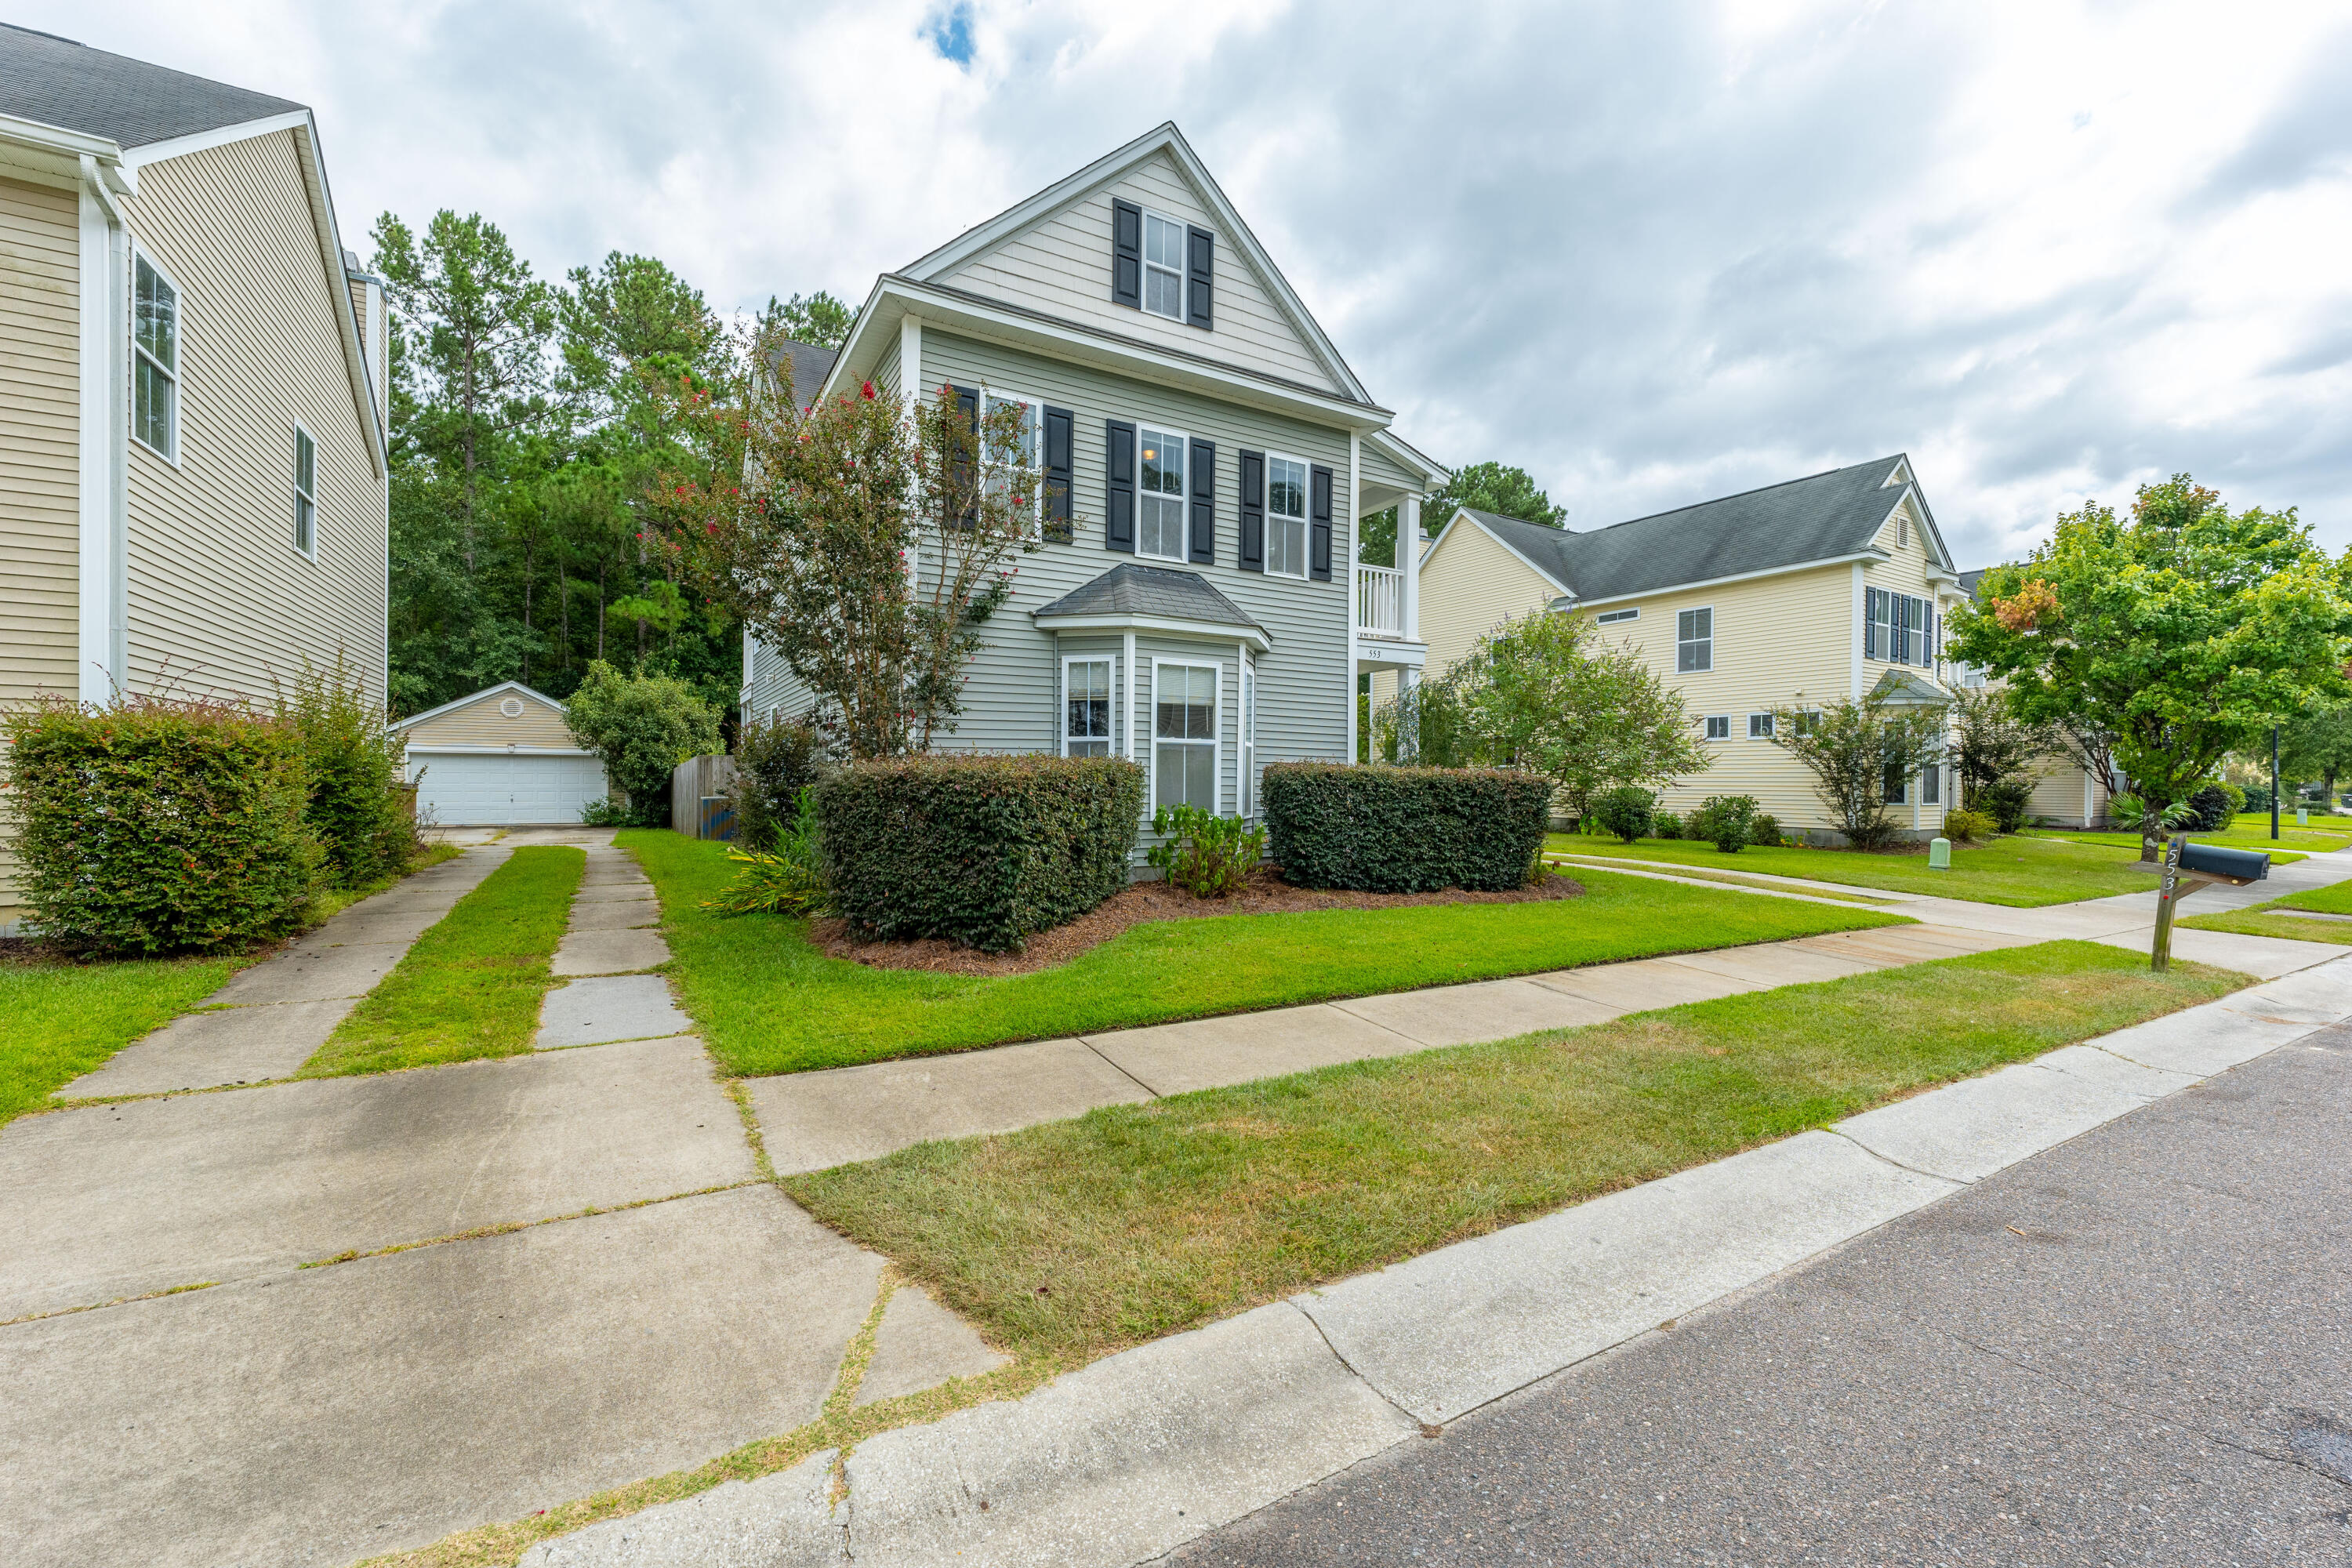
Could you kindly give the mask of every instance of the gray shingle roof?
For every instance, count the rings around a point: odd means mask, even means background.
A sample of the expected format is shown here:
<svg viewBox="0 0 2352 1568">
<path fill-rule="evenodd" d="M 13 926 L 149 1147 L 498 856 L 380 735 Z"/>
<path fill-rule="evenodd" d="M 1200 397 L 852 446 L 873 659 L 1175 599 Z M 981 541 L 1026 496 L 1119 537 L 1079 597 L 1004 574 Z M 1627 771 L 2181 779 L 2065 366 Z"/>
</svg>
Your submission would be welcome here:
<svg viewBox="0 0 2352 1568">
<path fill-rule="evenodd" d="M 1980 568 L 1959 574 L 1958 582 L 1960 587 L 1972 600 L 1978 597 L 1980 583 L 1990 568 Z"/>
<path fill-rule="evenodd" d="M 1134 615 L 1265 630 L 1262 626 L 1199 574 L 1124 563 L 1033 612 L 1034 617 Z"/>
<path fill-rule="evenodd" d="M 794 396 L 798 404 L 804 405 L 814 399 L 838 357 L 838 350 L 827 349 L 793 340 L 787 340 L 782 345 L 782 353 L 771 360 L 789 358 Z"/>
<path fill-rule="evenodd" d="M 303 110 L 304 105 L 163 68 L 11 25 L 0 24 L 0 112 L 111 141 L 127 149 Z"/>
<path fill-rule="evenodd" d="M 1485 527 L 1583 601 L 1606 599 L 1853 554 L 1865 548 L 1903 492 L 1884 483 L 1904 458 L 1896 455 L 1592 531 L 1572 532 L 1483 512 L 1473 513 Z"/>
</svg>

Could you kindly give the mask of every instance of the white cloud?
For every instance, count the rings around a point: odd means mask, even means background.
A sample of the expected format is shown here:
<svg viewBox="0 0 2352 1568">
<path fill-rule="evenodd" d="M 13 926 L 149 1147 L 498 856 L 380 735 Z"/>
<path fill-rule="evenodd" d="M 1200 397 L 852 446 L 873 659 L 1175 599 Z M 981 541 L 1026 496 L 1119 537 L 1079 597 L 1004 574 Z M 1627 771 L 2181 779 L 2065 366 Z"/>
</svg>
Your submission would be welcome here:
<svg viewBox="0 0 2352 1568">
<path fill-rule="evenodd" d="M 19 0 L 23 24 L 315 105 L 349 237 L 383 211 L 482 210 L 547 274 L 617 248 L 659 254 L 725 308 L 821 286 L 845 294 L 1164 118 L 1176 119 L 1407 437 L 1450 462 L 1496 457 L 1528 466 L 1584 527 L 1906 447 L 1957 549 L 1971 563 L 2021 547 L 2085 493 L 2124 501 L 2134 483 L 2188 468 L 2239 502 L 2299 503 L 2332 545 L 2352 542 L 2352 125 L 2333 91 L 2352 68 L 2352 31 L 2326 8 L 2040 4 L 1892 8 L 1792 0 L 1701 6 L 1193 3 L 1181 26 L 1113 0 L 976 0 L 968 65 L 939 56 L 941 0 L 753 4 L 312 6 Z"/>
</svg>

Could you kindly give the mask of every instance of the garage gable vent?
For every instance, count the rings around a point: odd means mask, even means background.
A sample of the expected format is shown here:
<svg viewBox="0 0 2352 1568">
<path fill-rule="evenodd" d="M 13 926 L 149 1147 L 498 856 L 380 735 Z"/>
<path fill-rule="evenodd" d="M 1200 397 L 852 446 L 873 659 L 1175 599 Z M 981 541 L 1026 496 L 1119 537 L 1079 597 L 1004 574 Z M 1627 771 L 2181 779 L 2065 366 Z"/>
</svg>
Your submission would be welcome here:
<svg viewBox="0 0 2352 1568">
<path fill-rule="evenodd" d="M 510 696 L 501 700 L 499 706 L 499 712 L 505 717 L 510 719 L 520 717 L 524 710 L 524 705 L 519 698 Z"/>
</svg>

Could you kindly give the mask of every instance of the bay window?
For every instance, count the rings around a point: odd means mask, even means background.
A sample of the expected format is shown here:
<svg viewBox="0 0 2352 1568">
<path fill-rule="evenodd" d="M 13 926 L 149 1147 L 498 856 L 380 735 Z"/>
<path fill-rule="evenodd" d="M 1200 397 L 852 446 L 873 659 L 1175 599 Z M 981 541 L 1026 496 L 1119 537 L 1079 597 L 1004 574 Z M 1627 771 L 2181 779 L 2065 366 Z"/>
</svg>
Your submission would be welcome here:
<svg viewBox="0 0 2352 1568">
<path fill-rule="evenodd" d="M 1217 811 L 1217 667 L 1160 663 L 1154 669 L 1154 806 L 1189 805 L 1212 813 Z"/>
<path fill-rule="evenodd" d="M 1110 756 L 1112 739 L 1111 709 L 1111 662 L 1107 658 L 1072 658 L 1065 661 L 1063 745 L 1066 756 Z"/>
</svg>

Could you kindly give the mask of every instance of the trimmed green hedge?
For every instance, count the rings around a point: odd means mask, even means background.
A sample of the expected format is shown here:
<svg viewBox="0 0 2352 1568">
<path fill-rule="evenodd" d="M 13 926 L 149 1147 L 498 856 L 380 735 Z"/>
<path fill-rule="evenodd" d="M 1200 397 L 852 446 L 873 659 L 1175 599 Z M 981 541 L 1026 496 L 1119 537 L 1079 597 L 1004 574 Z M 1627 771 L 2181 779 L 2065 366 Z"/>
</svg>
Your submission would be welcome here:
<svg viewBox="0 0 2352 1568">
<path fill-rule="evenodd" d="M 305 816 L 310 795 L 303 735 L 293 724 L 214 702 L 133 697 L 100 710 L 53 700 L 8 713 L 7 801 L 22 891 L 39 935 L 71 948 L 141 954 L 236 950 L 296 930 L 320 875 L 325 852 Z"/>
<path fill-rule="evenodd" d="M 1550 784 L 1536 775 L 1509 770 L 1353 766 L 1331 763 L 1286 763 L 1265 767 L 1262 790 L 1272 858 L 1295 885 L 1383 892 L 1508 889 L 1524 884 L 1547 831 Z"/>
<path fill-rule="evenodd" d="M 834 909 L 865 932 L 887 941 L 942 936 L 991 952 L 1018 949 L 1027 935 L 1071 921 L 1129 885 L 1128 856 L 1137 837 L 1144 789 L 1143 770 L 1124 759 L 1032 756 L 920 756 L 854 763 L 814 785 L 823 854 Z"/>
</svg>

